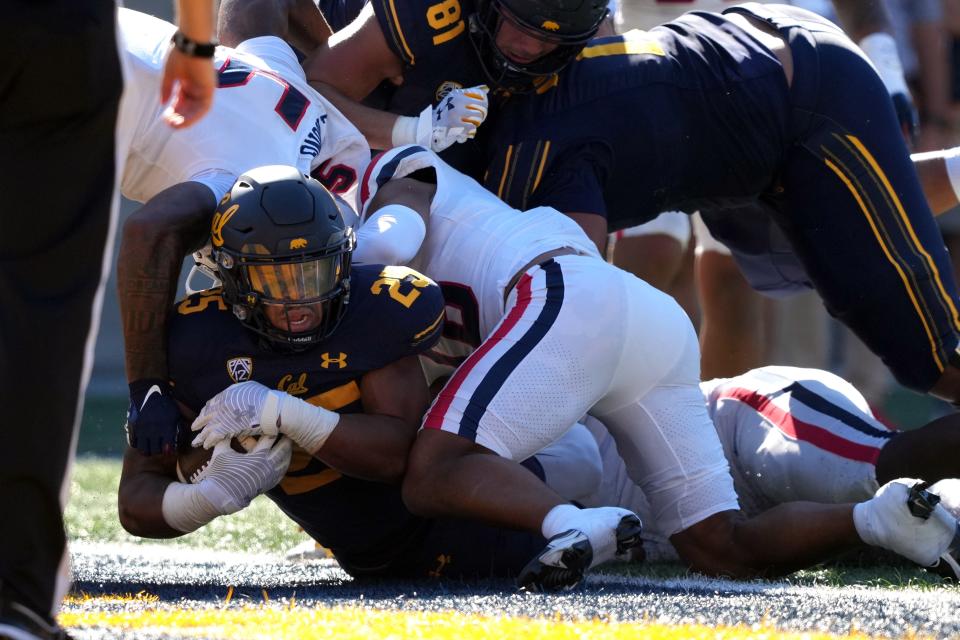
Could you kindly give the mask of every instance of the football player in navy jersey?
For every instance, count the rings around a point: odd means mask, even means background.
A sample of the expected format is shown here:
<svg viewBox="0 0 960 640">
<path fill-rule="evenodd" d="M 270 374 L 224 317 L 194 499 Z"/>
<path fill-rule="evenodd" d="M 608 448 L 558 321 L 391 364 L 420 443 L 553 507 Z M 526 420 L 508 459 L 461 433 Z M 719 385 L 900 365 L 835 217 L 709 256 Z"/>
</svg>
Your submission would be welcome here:
<svg viewBox="0 0 960 640">
<path fill-rule="evenodd" d="M 211 233 L 222 288 L 194 294 L 177 304 L 170 324 L 169 366 L 175 397 L 187 418 L 200 414 L 195 427 L 206 426 L 195 443 L 214 447 L 213 458 L 192 484 L 176 481 L 174 456 L 146 456 L 128 446 L 118 495 L 122 526 L 135 535 L 164 538 L 182 535 L 217 517 L 244 508 L 254 496 L 264 493 L 316 540 L 332 551 L 351 575 L 425 577 L 430 574 L 461 577 L 515 574 L 544 544 L 542 537 L 457 521 L 431 521 L 413 516 L 403 507 L 399 485 L 408 451 L 430 398 L 417 356 L 437 341 L 443 326 L 444 305 L 438 285 L 411 269 L 378 265 L 350 266 L 355 237 L 341 215 L 340 205 L 323 186 L 291 167 L 272 166 L 246 172 L 219 205 Z M 262 399 L 265 413 L 250 417 L 250 432 L 263 436 L 249 453 L 237 453 L 227 444 L 213 446 L 228 421 L 228 407 L 240 397 Z"/>
<path fill-rule="evenodd" d="M 520 209 L 546 204 L 573 214 L 600 244 L 607 232 L 648 220 L 664 209 L 700 210 L 711 233 L 732 248 L 742 270 L 755 288 L 778 291 L 815 286 L 831 313 L 845 322 L 883 359 L 904 386 L 960 402 L 959 302 L 948 258 L 883 84 L 861 52 L 835 25 L 809 12 L 786 6 L 749 4 L 729 9 L 723 14 L 691 13 L 660 28 L 594 40 L 561 76 L 556 87 L 540 95 L 510 102 L 498 120 L 497 141 L 485 182 L 490 189 Z"/>
<path fill-rule="evenodd" d="M 212 51 L 218 84 L 211 115 L 187 133 L 173 132 L 161 119 L 150 96 L 157 90 L 174 26 L 147 14 L 121 9 L 117 18 L 124 40 L 123 57 L 131 72 L 126 84 L 139 89 L 124 97 L 118 120 L 118 133 L 133 141 L 123 171 L 121 194 L 144 204 L 129 216 L 122 227 L 117 273 L 120 308 L 123 321 L 126 369 L 130 390 L 130 418 L 127 424 L 128 441 L 145 454 L 160 453 L 175 443 L 179 415 L 166 386 L 166 321 L 169 308 L 173 304 L 184 256 L 201 248 L 208 237 L 209 222 L 217 203 L 242 172 L 256 165 L 292 164 L 313 175 L 335 192 L 347 198 L 369 158 L 369 148 L 360 132 L 339 112 L 307 84 L 299 59 L 283 38 L 293 38 L 290 25 L 268 20 L 251 26 L 236 48 L 217 47 Z"/>
<path fill-rule="evenodd" d="M 455 142 L 464 142 L 473 137 L 487 110 L 487 97 L 479 85 L 510 92 L 527 91 L 556 72 L 575 57 L 600 24 L 606 13 L 606 0 L 585 0 L 573 4 L 554 0 L 453 0 L 400 2 L 372 0 L 349 26 L 336 33 L 304 62 L 308 78 L 358 126 L 373 147 L 381 149 L 415 142 L 441 152 Z M 374 110 L 358 104 L 386 80 L 394 80 L 388 99 Z M 470 164 L 470 150 L 458 147 L 449 150 L 443 157 L 464 169 Z"/>
</svg>

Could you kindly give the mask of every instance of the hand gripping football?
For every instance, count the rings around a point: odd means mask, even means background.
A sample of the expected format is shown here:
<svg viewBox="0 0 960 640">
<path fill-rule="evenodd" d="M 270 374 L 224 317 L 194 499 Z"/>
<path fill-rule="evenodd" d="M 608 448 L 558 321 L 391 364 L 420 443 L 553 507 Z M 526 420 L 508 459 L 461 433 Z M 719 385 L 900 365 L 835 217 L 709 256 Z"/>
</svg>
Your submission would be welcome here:
<svg viewBox="0 0 960 640">
<path fill-rule="evenodd" d="M 196 482 L 199 476 L 209 463 L 213 455 L 213 449 L 205 449 L 201 447 L 188 447 L 178 451 L 176 469 L 177 477 L 181 482 L 190 483 Z M 232 449 L 241 453 L 250 452 L 256 445 L 259 439 L 255 436 L 247 436 L 242 438 L 232 438 L 231 443 Z"/>
</svg>

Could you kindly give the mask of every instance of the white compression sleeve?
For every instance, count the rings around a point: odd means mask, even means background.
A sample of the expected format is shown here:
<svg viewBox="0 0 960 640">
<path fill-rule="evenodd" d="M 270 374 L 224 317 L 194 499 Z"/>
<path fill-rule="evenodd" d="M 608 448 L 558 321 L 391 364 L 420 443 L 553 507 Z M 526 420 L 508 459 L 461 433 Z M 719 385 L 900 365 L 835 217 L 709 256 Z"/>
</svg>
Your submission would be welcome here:
<svg viewBox="0 0 960 640">
<path fill-rule="evenodd" d="M 394 124 L 391 135 L 393 147 L 417 143 L 417 130 L 420 119 L 416 117 L 398 116 Z"/>
<path fill-rule="evenodd" d="M 339 423 L 340 417 L 338 413 L 311 404 L 305 401 L 282 392 L 270 391 L 271 395 L 279 397 L 278 410 L 280 418 L 278 424 L 280 431 L 286 435 L 312 456 L 321 448 Z"/>
<path fill-rule="evenodd" d="M 189 533 L 210 522 L 220 514 L 214 506 L 202 495 L 201 488 L 197 485 L 173 482 L 167 486 L 162 499 L 162 514 L 164 519 L 169 526 L 184 533 Z"/>
<path fill-rule="evenodd" d="M 432 149 L 434 111 L 432 105 L 425 108 L 418 117 L 406 116 L 399 116 L 395 122 L 392 130 L 391 139 L 394 147 L 410 144 L 417 144 Z"/>
<path fill-rule="evenodd" d="M 358 230 L 356 246 L 353 256 L 354 262 L 367 264 L 403 265 L 410 261 L 417 253 L 425 237 L 426 226 L 420 214 L 412 209 L 401 204 L 389 204 L 373 212 Z"/>
</svg>

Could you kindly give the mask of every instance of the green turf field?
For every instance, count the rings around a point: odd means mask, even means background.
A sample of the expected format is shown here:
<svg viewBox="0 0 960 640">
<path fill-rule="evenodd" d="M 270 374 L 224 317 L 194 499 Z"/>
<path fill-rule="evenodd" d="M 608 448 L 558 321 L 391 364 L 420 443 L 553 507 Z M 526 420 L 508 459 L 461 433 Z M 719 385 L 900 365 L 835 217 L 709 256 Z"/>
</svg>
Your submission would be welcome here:
<svg viewBox="0 0 960 640">
<path fill-rule="evenodd" d="M 66 513 L 66 525 L 70 539 L 87 542 L 155 543 L 129 535 L 121 528 L 116 513 L 116 492 L 119 481 L 120 461 L 116 458 L 87 456 L 79 457 L 74 473 L 71 497 Z M 219 518 L 194 533 L 163 542 L 167 544 L 226 551 L 282 553 L 307 540 L 307 536 L 266 498 L 261 496 L 246 509 L 233 515 Z M 868 586 L 933 587 L 941 585 L 941 579 L 916 568 L 893 560 L 891 564 L 876 565 L 875 558 L 848 560 L 835 566 L 799 572 L 790 577 L 789 582 L 800 585 L 838 585 L 852 584 Z M 616 565 L 605 568 L 605 572 L 614 574 L 665 578 L 685 575 L 686 571 L 677 564 Z"/>
<path fill-rule="evenodd" d="M 85 456 L 78 458 L 73 477 L 70 502 L 66 511 L 66 523 L 69 539 L 90 542 L 154 542 L 135 537 L 125 532 L 118 522 L 116 497 L 120 471 L 120 459 Z M 222 550 L 239 551 L 283 552 L 308 538 L 266 498 L 260 496 L 246 509 L 233 515 L 219 518 L 194 533 L 166 541 L 167 544 Z"/>
</svg>

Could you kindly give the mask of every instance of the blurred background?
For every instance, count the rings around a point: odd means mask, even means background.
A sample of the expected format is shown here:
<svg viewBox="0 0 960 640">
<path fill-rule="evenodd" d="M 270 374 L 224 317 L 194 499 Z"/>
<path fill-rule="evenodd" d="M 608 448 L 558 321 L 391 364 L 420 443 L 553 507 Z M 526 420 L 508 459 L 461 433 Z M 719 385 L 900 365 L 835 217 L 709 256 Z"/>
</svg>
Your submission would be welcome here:
<svg viewBox="0 0 960 640">
<path fill-rule="evenodd" d="M 832 370 L 858 386 L 884 420 L 905 429 L 922 424 L 947 409 L 938 402 L 900 388 L 877 358 L 868 352 L 852 334 L 827 316 L 815 294 L 805 294 L 789 300 L 766 302 L 766 363 L 818 367 Z M 960 0 L 863 0 L 863 2 L 884 1 L 894 23 L 900 53 L 921 120 L 915 151 L 925 151 L 960 145 L 957 125 L 960 114 Z M 124 445 L 123 426 L 127 400 L 127 389 L 123 367 L 123 344 L 114 277 L 110 279 L 106 293 L 92 377 L 88 389 L 79 446 L 80 453 L 120 454 Z M 678 0 L 662 2 L 663 10 L 657 10 L 655 0 L 621 0 L 622 29 L 648 27 L 669 17 L 689 3 Z M 960 212 L 955 211 L 940 218 L 945 242 L 954 258 L 955 274 L 960 254 Z M 125 6 L 171 20 L 171 0 L 124 0 Z M 805 4 L 829 15 L 832 10 L 829 0 L 803 0 Z M 121 223 L 137 204 L 124 200 L 121 211 Z"/>
</svg>

